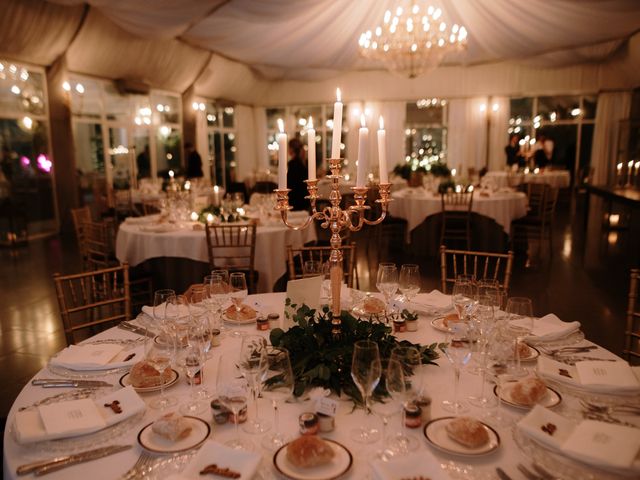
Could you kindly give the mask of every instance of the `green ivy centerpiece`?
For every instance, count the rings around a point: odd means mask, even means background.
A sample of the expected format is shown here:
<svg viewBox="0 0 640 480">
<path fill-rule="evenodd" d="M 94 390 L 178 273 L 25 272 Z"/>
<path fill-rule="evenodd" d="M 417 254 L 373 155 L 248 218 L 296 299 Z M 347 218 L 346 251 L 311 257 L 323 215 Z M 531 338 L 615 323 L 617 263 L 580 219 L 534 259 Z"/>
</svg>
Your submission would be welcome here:
<svg viewBox="0 0 640 480">
<path fill-rule="evenodd" d="M 270 338 L 272 345 L 286 348 L 289 353 L 295 380 L 294 395 L 299 397 L 308 389 L 314 387 L 327 388 L 339 396 L 344 394 L 357 404 L 362 404 L 362 397 L 351 377 L 351 366 L 354 344 L 360 340 L 369 340 L 377 342 L 382 359 L 388 357 L 395 346 L 416 346 L 422 354 L 423 364 L 433 364 L 438 357 L 437 344 L 425 346 L 398 339 L 391 334 L 391 327 L 384 323 L 376 321 L 367 321 L 358 319 L 346 311 L 341 311 L 341 335 L 337 338 L 332 335 L 331 313 L 328 307 L 324 307 L 320 312 L 303 304 L 299 308 L 287 299 L 286 305 L 294 310 L 292 319 L 296 325 L 285 331 L 278 328 L 271 331 Z M 379 387 L 374 394 L 374 399 L 379 399 L 387 394 Z"/>
</svg>

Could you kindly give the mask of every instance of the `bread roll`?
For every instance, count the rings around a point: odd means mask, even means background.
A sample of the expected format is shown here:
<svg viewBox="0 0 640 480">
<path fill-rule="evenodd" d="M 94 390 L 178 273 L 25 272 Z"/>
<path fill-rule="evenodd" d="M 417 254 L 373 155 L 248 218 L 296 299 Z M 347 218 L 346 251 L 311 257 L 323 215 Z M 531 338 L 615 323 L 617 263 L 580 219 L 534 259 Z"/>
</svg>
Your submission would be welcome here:
<svg viewBox="0 0 640 480">
<path fill-rule="evenodd" d="M 362 310 L 368 314 L 378 314 L 384 312 L 386 307 L 384 302 L 378 298 L 369 296 L 365 298 Z"/>
<path fill-rule="evenodd" d="M 445 428 L 450 438 L 459 443 L 469 448 L 477 448 L 482 446 L 489 442 L 489 435 L 484 425 L 480 422 L 470 417 L 463 416 L 455 419 L 448 423 Z"/>
<path fill-rule="evenodd" d="M 191 432 L 192 428 L 188 421 L 182 416 L 175 412 L 171 412 L 161 417 L 152 424 L 152 431 L 169 440 L 175 442 L 188 436 Z"/>
<path fill-rule="evenodd" d="M 159 386 L 161 382 L 160 374 L 158 370 L 150 364 L 144 361 L 134 364 L 129 375 L 129 381 L 134 388 L 143 388 Z M 172 378 L 172 372 L 170 368 L 166 368 L 163 374 L 165 384 Z"/>
<path fill-rule="evenodd" d="M 229 320 L 242 321 L 254 319 L 258 316 L 256 312 L 252 307 L 242 304 L 239 312 L 233 304 L 225 310 L 225 315 Z"/>
<path fill-rule="evenodd" d="M 444 315 L 443 322 L 444 327 L 448 327 L 450 323 L 454 323 L 459 322 L 461 321 L 457 313 L 452 313 L 445 316 Z"/>
<path fill-rule="evenodd" d="M 546 394 L 547 388 L 544 382 L 536 377 L 529 377 L 519 381 L 511 387 L 510 391 L 511 399 L 515 402 L 523 405 L 530 406 L 534 405 L 540 401 Z"/>
<path fill-rule="evenodd" d="M 326 442 L 320 438 L 314 435 L 304 435 L 292 442 L 287 446 L 286 457 L 293 465 L 303 468 L 309 468 L 326 464 L 332 460 L 335 455 L 333 448 Z"/>
</svg>

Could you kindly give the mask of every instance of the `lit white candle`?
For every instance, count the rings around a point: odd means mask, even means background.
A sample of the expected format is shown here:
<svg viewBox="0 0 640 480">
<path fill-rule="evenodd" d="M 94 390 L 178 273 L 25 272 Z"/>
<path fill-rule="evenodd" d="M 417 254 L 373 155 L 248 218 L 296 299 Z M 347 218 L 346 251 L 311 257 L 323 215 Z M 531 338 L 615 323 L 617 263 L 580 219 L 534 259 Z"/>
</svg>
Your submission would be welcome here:
<svg viewBox="0 0 640 480">
<path fill-rule="evenodd" d="M 332 139 L 332 143 L 331 158 L 341 158 L 341 151 L 340 153 L 341 141 L 342 117 L 343 105 L 341 101 L 341 93 L 338 87 L 336 93 L 337 100 L 334 104 L 333 126 Z"/>
<path fill-rule="evenodd" d="M 210 213 L 209 213 L 206 218 L 206 220 L 208 224 L 212 224 L 214 220 L 214 216 Z"/>
<path fill-rule="evenodd" d="M 169 170 L 168 174 L 169 174 L 170 179 L 173 180 L 175 174 L 173 170 Z"/>
<path fill-rule="evenodd" d="M 198 216 L 197 212 L 193 211 L 190 216 L 191 220 L 194 222 L 198 221 L 199 215 Z"/>
<path fill-rule="evenodd" d="M 388 171 L 386 155 L 386 133 L 384 129 L 384 123 L 383 118 L 381 115 L 379 118 L 379 129 L 377 132 L 378 149 L 379 161 L 379 179 L 380 183 L 388 183 Z"/>
<path fill-rule="evenodd" d="M 213 204 L 215 207 L 219 207 L 220 205 L 220 190 L 219 186 L 215 185 L 213 188 Z"/>
<path fill-rule="evenodd" d="M 640 170 L 640 161 L 636 161 L 635 164 L 635 175 L 639 175 L 638 174 Z"/>
<path fill-rule="evenodd" d="M 316 180 L 316 155 L 315 142 L 316 132 L 314 128 L 313 121 L 311 115 L 308 120 L 307 138 L 308 154 L 308 180 Z"/>
<path fill-rule="evenodd" d="M 368 129 L 366 126 L 366 120 L 364 114 L 361 114 L 361 127 L 359 130 L 358 155 L 357 175 L 356 186 L 359 187 L 364 187 L 367 179 L 368 163 L 367 151 L 368 135 Z"/>
<path fill-rule="evenodd" d="M 276 136 L 278 147 L 278 156 L 279 160 L 278 167 L 278 188 L 282 190 L 287 188 L 287 136 L 284 130 L 284 124 L 282 119 L 278 119 L 277 121 L 279 132 Z"/>
</svg>

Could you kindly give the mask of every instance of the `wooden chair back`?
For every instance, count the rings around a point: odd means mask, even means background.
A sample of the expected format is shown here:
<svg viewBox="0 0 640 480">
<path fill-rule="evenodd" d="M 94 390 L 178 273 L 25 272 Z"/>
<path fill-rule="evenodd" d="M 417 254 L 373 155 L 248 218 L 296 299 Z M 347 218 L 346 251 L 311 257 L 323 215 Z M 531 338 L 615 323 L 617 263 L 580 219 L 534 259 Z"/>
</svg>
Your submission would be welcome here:
<svg viewBox="0 0 640 480">
<path fill-rule="evenodd" d="M 244 272 L 247 277 L 247 283 L 250 293 L 255 293 L 257 277 L 255 269 L 256 223 L 239 225 L 205 225 L 209 266 L 211 270 L 221 268 L 235 271 Z"/>
<path fill-rule="evenodd" d="M 441 194 L 442 222 L 440 240 L 441 245 L 446 241 L 464 241 L 468 249 L 471 245 L 471 214 L 473 203 L 473 191 L 469 192 L 462 192 L 448 191 Z"/>
<path fill-rule="evenodd" d="M 76 334 L 82 331 L 91 335 L 130 318 L 130 293 L 128 264 L 125 263 L 118 267 L 104 269 L 63 276 L 57 273 L 53 275 L 63 325 L 68 346 L 76 342 Z"/>
<path fill-rule="evenodd" d="M 640 358 L 640 305 L 638 301 L 640 286 L 640 269 L 631 269 L 628 301 L 626 327 L 625 330 L 625 339 L 624 354 L 629 362 L 638 363 Z"/>
<path fill-rule="evenodd" d="M 440 248 L 440 254 L 441 280 L 442 292 L 446 294 L 448 290 L 447 284 L 454 284 L 455 280 L 458 275 L 472 275 L 477 281 L 486 280 L 493 280 L 497 281 L 501 290 L 507 296 L 511 278 L 513 263 L 513 252 L 511 251 L 505 254 L 459 250 L 449 250 L 443 244 Z"/>
<path fill-rule="evenodd" d="M 303 277 L 303 266 L 305 261 L 319 261 L 322 265 L 329 260 L 330 254 L 332 249 L 328 246 L 313 246 L 297 248 L 294 249 L 291 245 L 287 245 L 287 255 L 289 280 L 299 279 Z M 348 287 L 352 288 L 355 282 L 356 288 L 359 288 L 356 266 L 356 244 L 353 242 L 347 245 L 343 245 L 340 249 L 343 255 L 343 272 L 344 280 Z"/>
<path fill-rule="evenodd" d="M 83 206 L 85 207 L 71 209 L 71 213 L 74 229 L 74 231 L 79 249 L 82 256 L 83 260 L 86 259 L 86 253 L 83 249 L 85 245 L 85 240 L 84 223 L 92 221 L 91 212 L 89 206 Z"/>
<path fill-rule="evenodd" d="M 112 267 L 118 262 L 115 259 L 114 232 L 112 223 L 107 221 L 97 222 L 88 221 L 84 223 L 84 246 L 80 249 L 86 252 L 86 265 L 88 269 L 96 269 Z"/>
</svg>

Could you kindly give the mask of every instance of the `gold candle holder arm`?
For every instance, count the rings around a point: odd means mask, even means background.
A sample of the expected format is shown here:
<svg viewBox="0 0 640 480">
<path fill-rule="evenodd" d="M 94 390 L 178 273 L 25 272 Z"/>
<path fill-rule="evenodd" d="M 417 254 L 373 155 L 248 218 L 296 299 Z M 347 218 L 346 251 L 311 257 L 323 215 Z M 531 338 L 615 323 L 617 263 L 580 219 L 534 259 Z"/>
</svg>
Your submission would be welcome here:
<svg viewBox="0 0 640 480">
<path fill-rule="evenodd" d="M 322 214 L 317 211 L 315 206 L 317 197 L 317 180 L 306 180 L 309 195 L 304 198 L 309 199 L 312 207 L 311 215 L 302 223 L 295 225 L 288 220 L 288 212 L 294 208 L 289 205 L 288 195 L 291 190 L 289 189 L 276 189 L 275 192 L 277 197 L 275 210 L 280 212 L 284 224 L 289 228 L 296 230 L 306 229 L 316 218 L 321 219 L 323 218 Z"/>
</svg>

